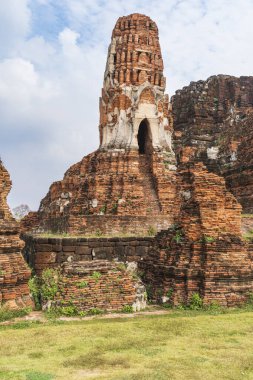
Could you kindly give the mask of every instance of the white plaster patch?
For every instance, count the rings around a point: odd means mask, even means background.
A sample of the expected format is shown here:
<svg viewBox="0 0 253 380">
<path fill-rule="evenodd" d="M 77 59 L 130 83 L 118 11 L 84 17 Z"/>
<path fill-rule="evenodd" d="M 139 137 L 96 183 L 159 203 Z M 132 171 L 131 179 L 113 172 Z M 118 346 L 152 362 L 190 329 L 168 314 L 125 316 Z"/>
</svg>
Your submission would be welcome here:
<svg viewBox="0 0 253 380">
<path fill-rule="evenodd" d="M 234 162 L 235 160 L 236 162 L 237 158 L 236 152 L 232 152 L 230 159 L 230 161 Z"/>
<path fill-rule="evenodd" d="M 219 151 L 219 147 L 210 147 L 212 148 L 207 148 L 207 155 L 209 159 L 217 159 L 217 158 Z"/>
<path fill-rule="evenodd" d="M 92 207 L 95 208 L 98 206 L 98 200 L 96 199 L 92 199 L 91 204 Z"/>
<path fill-rule="evenodd" d="M 189 191 L 182 191 L 181 193 L 182 197 L 186 200 L 189 200 L 191 197 L 191 192 Z"/>
</svg>

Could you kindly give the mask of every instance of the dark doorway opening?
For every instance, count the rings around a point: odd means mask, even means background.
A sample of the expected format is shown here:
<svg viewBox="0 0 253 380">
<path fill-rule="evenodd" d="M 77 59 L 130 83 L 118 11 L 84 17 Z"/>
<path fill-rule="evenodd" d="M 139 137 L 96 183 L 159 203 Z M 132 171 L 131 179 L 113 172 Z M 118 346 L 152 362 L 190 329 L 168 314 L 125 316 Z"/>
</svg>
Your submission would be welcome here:
<svg viewBox="0 0 253 380">
<path fill-rule="evenodd" d="M 140 124 L 137 137 L 138 141 L 139 151 L 140 154 L 146 154 L 151 152 L 152 148 L 152 143 L 149 132 L 149 127 L 148 122 L 145 118 Z"/>
</svg>

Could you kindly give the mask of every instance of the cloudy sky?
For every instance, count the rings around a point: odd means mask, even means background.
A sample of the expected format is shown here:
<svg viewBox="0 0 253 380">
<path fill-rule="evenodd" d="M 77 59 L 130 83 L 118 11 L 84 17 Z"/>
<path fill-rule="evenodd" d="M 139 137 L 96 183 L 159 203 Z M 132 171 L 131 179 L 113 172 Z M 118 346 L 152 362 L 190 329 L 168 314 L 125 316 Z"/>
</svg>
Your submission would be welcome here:
<svg viewBox="0 0 253 380">
<path fill-rule="evenodd" d="M 0 1 L 0 155 L 11 175 L 13 182 L 13 189 L 8 199 L 12 208 L 24 202 L 33 209 L 37 209 L 41 199 L 46 194 L 51 183 L 62 178 L 64 173 L 70 165 L 80 160 L 84 156 L 98 147 L 98 100 L 101 89 L 108 45 L 114 25 L 118 17 L 135 12 L 147 14 L 158 24 L 167 80 L 167 92 L 171 95 L 178 89 L 196 80 L 205 79 L 214 74 L 253 75 L 253 0 L 4 0 Z"/>
</svg>

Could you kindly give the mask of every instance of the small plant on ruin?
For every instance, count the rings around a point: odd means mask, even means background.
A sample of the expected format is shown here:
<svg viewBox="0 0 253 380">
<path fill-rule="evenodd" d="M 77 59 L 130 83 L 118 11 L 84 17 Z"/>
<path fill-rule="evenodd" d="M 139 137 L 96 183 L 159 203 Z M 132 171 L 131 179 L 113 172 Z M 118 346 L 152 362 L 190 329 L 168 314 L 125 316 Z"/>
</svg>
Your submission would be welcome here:
<svg viewBox="0 0 253 380">
<path fill-rule="evenodd" d="M 1 269 L 0 270 L 0 276 L 4 276 L 5 275 L 5 271 Z"/>
<path fill-rule="evenodd" d="M 208 305 L 205 305 L 205 310 L 213 312 L 211 313 L 213 314 L 217 314 L 221 312 L 222 310 L 221 306 L 220 305 L 217 301 L 213 300 L 215 301 L 211 301 Z"/>
<path fill-rule="evenodd" d="M 249 241 L 253 240 L 253 230 L 252 229 L 250 230 L 245 234 L 244 233 L 243 237 L 245 240 L 249 240 Z"/>
<path fill-rule="evenodd" d="M 125 264 L 123 263 L 118 263 L 117 266 L 116 272 L 118 270 L 122 272 L 126 271 L 127 268 Z"/>
<path fill-rule="evenodd" d="M 88 282 L 86 281 L 82 281 L 78 283 L 77 282 L 77 287 L 81 289 L 87 287 L 88 286 Z"/>
<path fill-rule="evenodd" d="M 176 231 L 176 233 L 173 238 L 172 240 L 176 242 L 178 245 L 182 240 L 182 235 L 181 231 Z"/>
<path fill-rule="evenodd" d="M 118 207 L 118 203 L 114 203 L 112 206 L 111 211 L 114 215 L 115 213 L 116 215 Z"/>
<path fill-rule="evenodd" d="M 133 313 L 133 307 L 130 305 L 124 305 L 122 309 L 121 310 L 122 313 Z"/>
<path fill-rule="evenodd" d="M 95 232 L 95 236 L 100 237 L 102 236 L 102 231 L 99 229 L 98 228 Z"/>
<path fill-rule="evenodd" d="M 96 315 L 103 314 L 104 312 L 104 310 L 97 308 L 93 308 L 89 310 L 88 313 L 88 314 L 92 315 Z"/>
<path fill-rule="evenodd" d="M 215 241 L 215 238 L 211 236 L 203 235 L 203 242 L 207 243 L 211 243 Z"/>
<path fill-rule="evenodd" d="M 71 306 L 67 306 L 61 307 L 59 311 L 61 315 L 68 316 L 73 316 L 78 314 L 78 312 L 75 306 L 69 305 Z"/>
<path fill-rule="evenodd" d="M 105 205 L 103 205 L 100 210 L 100 211 L 101 214 L 105 214 L 106 212 L 107 206 Z"/>
<path fill-rule="evenodd" d="M 149 226 L 147 233 L 149 237 L 150 236 L 151 237 L 156 235 L 157 231 L 156 230 L 153 226 Z"/>
<path fill-rule="evenodd" d="M 147 297 L 148 302 L 151 302 L 153 300 L 154 296 L 154 290 L 152 286 L 153 285 L 148 284 L 146 287 L 146 291 Z"/>
<path fill-rule="evenodd" d="M 41 294 L 41 299 L 44 300 L 53 300 L 55 296 L 59 289 L 58 290 L 58 285 L 59 275 L 58 271 L 53 269 L 48 268 L 42 272 L 41 281 L 41 286 L 40 290 Z"/>
<path fill-rule="evenodd" d="M 173 294 L 173 288 L 171 288 L 167 291 L 166 296 L 168 299 L 169 297 L 169 301 L 170 300 Z"/>
<path fill-rule="evenodd" d="M 38 311 L 41 307 L 41 297 L 39 279 L 37 276 L 31 277 L 28 283 L 31 294 L 34 301 L 36 311 L 37 309 Z"/>
<path fill-rule="evenodd" d="M 100 272 L 96 271 L 93 272 L 91 278 L 92 276 L 93 280 L 94 278 L 97 283 L 100 278 L 101 278 L 102 274 Z"/>
<path fill-rule="evenodd" d="M 199 310 L 203 308 L 203 301 L 199 294 L 197 293 L 193 293 L 190 300 L 189 307 L 192 310 Z"/>
<path fill-rule="evenodd" d="M 43 271 L 41 277 L 36 276 L 32 277 L 29 281 L 29 287 L 37 310 L 41 308 L 42 304 L 46 301 L 53 300 L 56 294 L 59 290 L 58 285 L 59 278 L 59 274 L 57 270 L 51 269 L 48 268 Z"/>
</svg>

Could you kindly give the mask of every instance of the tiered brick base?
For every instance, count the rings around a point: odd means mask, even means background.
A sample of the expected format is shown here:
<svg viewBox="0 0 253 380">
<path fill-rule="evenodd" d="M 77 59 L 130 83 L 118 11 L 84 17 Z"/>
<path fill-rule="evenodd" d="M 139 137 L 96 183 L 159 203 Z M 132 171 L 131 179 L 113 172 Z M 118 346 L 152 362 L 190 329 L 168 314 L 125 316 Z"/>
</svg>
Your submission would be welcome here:
<svg viewBox="0 0 253 380">
<path fill-rule="evenodd" d="M 48 194 L 42 201 L 37 214 L 32 213 L 22 221 L 23 229 L 32 228 L 39 231 L 66 232 L 73 234 L 96 234 L 97 231 L 115 236 L 124 233 L 133 232 L 146 235 L 150 227 L 159 230 L 166 228 L 173 223 L 173 216 L 176 210 L 175 171 L 171 170 L 169 157 L 162 153 L 154 153 L 150 155 L 141 155 L 137 152 L 104 152 L 98 151 L 84 158 L 81 162 L 71 167 L 65 175 L 63 180 L 52 185 Z"/>
</svg>

